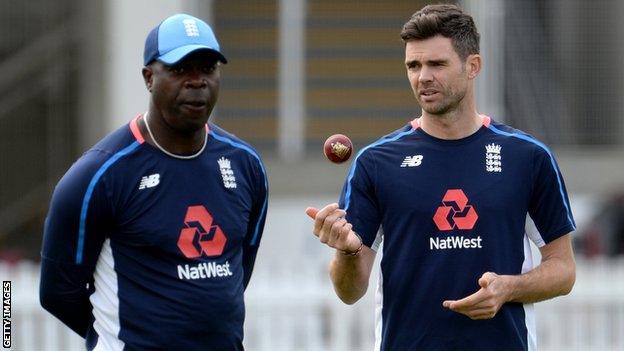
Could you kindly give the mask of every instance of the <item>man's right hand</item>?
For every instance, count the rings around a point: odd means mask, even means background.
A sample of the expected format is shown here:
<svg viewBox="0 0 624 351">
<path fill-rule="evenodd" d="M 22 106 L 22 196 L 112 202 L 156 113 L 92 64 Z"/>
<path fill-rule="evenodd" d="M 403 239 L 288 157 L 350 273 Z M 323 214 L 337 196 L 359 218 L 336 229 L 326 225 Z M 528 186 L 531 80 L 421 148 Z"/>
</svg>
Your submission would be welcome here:
<svg viewBox="0 0 624 351">
<path fill-rule="evenodd" d="M 352 224 L 348 223 L 345 218 L 346 214 L 344 210 L 340 209 L 338 203 L 332 203 L 319 210 L 313 207 L 306 208 L 306 214 L 314 220 L 313 234 L 318 237 L 320 242 L 338 250 L 342 251 L 348 254 L 358 252 L 362 244 L 360 237 L 352 230 Z"/>
</svg>

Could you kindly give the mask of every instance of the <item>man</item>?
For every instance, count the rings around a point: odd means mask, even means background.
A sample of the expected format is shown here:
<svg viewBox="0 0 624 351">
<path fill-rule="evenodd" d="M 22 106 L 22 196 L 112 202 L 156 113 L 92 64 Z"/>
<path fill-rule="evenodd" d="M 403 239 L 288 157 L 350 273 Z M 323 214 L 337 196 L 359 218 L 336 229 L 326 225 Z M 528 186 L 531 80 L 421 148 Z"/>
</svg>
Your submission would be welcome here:
<svg viewBox="0 0 624 351">
<path fill-rule="evenodd" d="M 212 123 L 207 123 L 218 97 L 220 77 L 220 63 L 227 62 L 210 27 L 202 20 L 180 13 L 166 19 L 150 32 L 145 43 L 143 77 L 151 96 L 147 112 L 106 137 L 81 157 L 61 179 L 54 192 L 45 226 L 42 254 L 41 304 L 69 327 L 85 338 L 88 350 L 242 350 L 244 308 L 243 293 L 250 279 L 266 216 L 267 202 L 267 180 L 263 164 L 254 149 Z"/>
<path fill-rule="evenodd" d="M 568 293 L 574 284 L 575 267 L 569 235 L 575 228 L 563 180 L 551 152 L 541 143 L 529 135 L 494 121 L 476 111 L 473 83 L 480 70 L 479 37 L 472 18 L 455 5 L 430 5 L 415 13 L 404 26 L 401 35 L 405 45 L 405 63 L 409 81 L 423 114 L 399 130 L 382 138 L 361 150 L 351 166 L 339 204 L 330 204 L 321 209 L 307 208 L 306 213 L 315 220 L 313 231 L 320 241 L 338 250 L 330 265 L 330 274 L 337 296 L 350 305 L 365 295 L 372 266 L 381 240 L 383 244 L 378 294 L 376 348 L 383 350 L 536 350 L 535 330 L 532 303 Z M 542 255 L 542 263 L 533 269 L 528 239 L 539 245 Z M 527 212 L 537 225 L 540 233 L 529 239 L 524 229 Z"/>
</svg>

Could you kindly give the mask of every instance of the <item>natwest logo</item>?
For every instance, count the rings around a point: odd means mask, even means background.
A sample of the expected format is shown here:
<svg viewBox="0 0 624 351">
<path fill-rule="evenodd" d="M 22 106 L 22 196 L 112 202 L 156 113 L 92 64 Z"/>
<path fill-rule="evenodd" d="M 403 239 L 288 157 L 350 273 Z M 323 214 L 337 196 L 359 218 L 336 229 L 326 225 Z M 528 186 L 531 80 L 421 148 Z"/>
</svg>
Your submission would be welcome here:
<svg viewBox="0 0 624 351">
<path fill-rule="evenodd" d="M 226 236 L 218 225 L 213 224 L 213 218 L 203 205 L 197 206 L 189 206 L 187 210 L 184 222 L 186 226 L 181 231 L 177 245 L 184 255 L 188 258 L 196 258 L 205 255 L 208 257 L 218 256 L 222 254 L 227 240 Z"/>
<path fill-rule="evenodd" d="M 473 206 L 468 205 L 468 199 L 462 189 L 448 189 L 442 200 L 442 206 L 438 207 L 434 215 L 433 220 L 440 231 L 449 231 L 454 229 L 469 230 L 473 228 L 478 218 L 478 216 Z"/>
</svg>

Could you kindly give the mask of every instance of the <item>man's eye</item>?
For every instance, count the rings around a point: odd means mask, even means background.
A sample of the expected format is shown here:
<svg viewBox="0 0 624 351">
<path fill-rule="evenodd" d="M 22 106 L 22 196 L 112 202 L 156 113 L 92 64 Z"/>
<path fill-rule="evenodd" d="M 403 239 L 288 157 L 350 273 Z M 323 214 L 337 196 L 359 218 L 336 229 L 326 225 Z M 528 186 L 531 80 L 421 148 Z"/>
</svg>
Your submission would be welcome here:
<svg viewBox="0 0 624 351">
<path fill-rule="evenodd" d="M 184 68 L 179 66 L 174 66 L 176 67 L 171 67 L 170 71 L 176 74 L 180 74 L 184 72 Z"/>
<path fill-rule="evenodd" d="M 217 65 L 215 64 L 216 65 L 208 66 L 203 67 L 203 71 L 206 73 L 211 73 L 216 69 Z"/>
</svg>

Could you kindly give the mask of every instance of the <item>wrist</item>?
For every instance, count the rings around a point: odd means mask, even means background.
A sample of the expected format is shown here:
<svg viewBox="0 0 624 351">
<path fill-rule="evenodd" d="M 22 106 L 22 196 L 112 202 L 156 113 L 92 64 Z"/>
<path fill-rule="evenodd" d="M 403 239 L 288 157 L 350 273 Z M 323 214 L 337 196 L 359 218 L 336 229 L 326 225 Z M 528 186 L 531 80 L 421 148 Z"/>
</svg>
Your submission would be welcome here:
<svg viewBox="0 0 624 351">
<path fill-rule="evenodd" d="M 353 233 L 357 238 L 359 240 L 359 244 L 356 250 L 339 250 L 343 255 L 350 256 L 358 256 L 361 251 L 362 251 L 363 247 L 363 242 L 361 238 L 357 233 L 353 232 Z"/>
<path fill-rule="evenodd" d="M 517 297 L 518 280 L 518 276 L 510 275 L 502 275 L 501 278 L 503 279 L 504 283 L 505 299 L 504 297 L 505 302 L 514 302 Z"/>
</svg>

